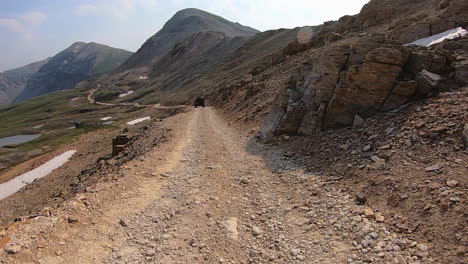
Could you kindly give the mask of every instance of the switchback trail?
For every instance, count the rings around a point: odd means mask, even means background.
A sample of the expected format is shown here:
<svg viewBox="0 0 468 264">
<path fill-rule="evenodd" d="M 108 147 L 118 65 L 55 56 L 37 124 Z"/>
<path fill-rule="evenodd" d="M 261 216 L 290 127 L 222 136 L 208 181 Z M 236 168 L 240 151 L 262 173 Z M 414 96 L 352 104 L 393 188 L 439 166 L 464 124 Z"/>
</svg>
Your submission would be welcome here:
<svg viewBox="0 0 468 264">
<path fill-rule="evenodd" d="M 41 233 L 50 233 L 39 250 L 32 241 L 23 241 L 24 245 L 30 244 L 28 249 L 8 258 L 9 263 L 366 263 L 419 263 L 427 258 L 427 250 L 419 249 L 416 242 L 401 239 L 387 230 L 371 210 L 357 207 L 349 196 L 331 182 L 314 175 L 305 173 L 273 150 L 268 151 L 253 143 L 249 144 L 233 130 L 209 107 L 195 110 L 173 117 L 168 121 L 177 132 L 176 137 L 172 142 L 153 150 L 140 160 L 128 165 L 118 188 L 110 187 L 112 183 L 98 187 L 93 197 L 77 198 L 76 204 L 83 200 L 93 205 L 94 211 L 88 208 L 74 209 L 73 217 L 78 218 L 77 222 L 60 220 Z"/>
</svg>

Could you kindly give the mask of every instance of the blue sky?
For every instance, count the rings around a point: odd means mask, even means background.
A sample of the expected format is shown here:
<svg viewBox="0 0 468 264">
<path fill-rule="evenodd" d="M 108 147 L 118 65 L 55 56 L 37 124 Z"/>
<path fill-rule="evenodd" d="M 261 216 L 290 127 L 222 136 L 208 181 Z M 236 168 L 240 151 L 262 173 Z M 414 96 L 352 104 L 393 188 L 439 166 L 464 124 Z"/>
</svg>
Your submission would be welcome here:
<svg viewBox="0 0 468 264">
<path fill-rule="evenodd" d="M 146 39 L 155 34 L 172 15 L 179 10 L 186 8 L 198 8 L 221 16 L 229 20 L 253 27 L 262 31 L 279 28 L 292 28 L 297 26 L 316 25 L 329 20 L 335 20 L 346 14 L 357 14 L 368 0 L 210 0 L 0 0 L 0 71 L 19 67 L 54 55 L 77 41 L 91 42 L 92 41 L 132 51 L 136 51 Z"/>
</svg>

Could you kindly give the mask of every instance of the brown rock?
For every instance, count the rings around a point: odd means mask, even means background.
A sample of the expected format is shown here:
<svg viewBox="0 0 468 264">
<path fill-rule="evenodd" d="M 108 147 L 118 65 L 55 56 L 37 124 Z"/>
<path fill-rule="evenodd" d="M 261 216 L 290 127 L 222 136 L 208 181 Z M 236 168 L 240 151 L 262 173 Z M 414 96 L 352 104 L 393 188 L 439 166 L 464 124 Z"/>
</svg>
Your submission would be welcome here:
<svg viewBox="0 0 468 264">
<path fill-rule="evenodd" d="M 409 99 L 408 97 L 395 94 L 390 94 L 390 95 L 382 106 L 381 109 L 383 111 L 388 111 L 399 107 L 403 105 L 409 101 Z"/>
<path fill-rule="evenodd" d="M 459 185 L 458 181 L 454 180 L 447 180 L 447 186 L 451 187 L 452 188 L 453 188 Z"/>
<path fill-rule="evenodd" d="M 385 64 L 396 65 L 401 66 L 405 63 L 406 59 L 404 58 L 402 53 L 397 49 L 393 48 L 381 47 L 382 48 L 377 48 L 368 53 L 365 58 L 365 61 L 371 62 L 375 62 Z"/>
<path fill-rule="evenodd" d="M 68 223 L 75 223 L 79 222 L 79 219 L 78 218 L 73 216 L 69 216 L 67 219 Z"/>
<path fill-rule="evenodd" d="M 5 250 L 6 253 L 11 254 L 17 254 L 22 248 L 22 246 L 18 244 L 13 244 L 6 246 L 4 250 Z"/>
<path fill-rule="evenodd" d="M 406 97 L 411 97 L 416 93 L 417 87 L 417 82 L 415 81 L 401 81 L 397 83 L 392 92 L 394 94 Z"/>
<path fill-rule="evenodd" d="M 365 208 L 364 210 L 364 214 L 366 217 L 367 218 L 371 219 L 375 217 L 375 215 L 372 209 L 370 208 Z"/>
<path fill-rule="evenodd" d="M 363 192 L 359 192 L 357 193 L 356 194 L 356 202 L 358 205 L 362 205 L 366 203 L 367 199 L 365 194 Z"/>
<path fill-rule="evenodd" d="M 375 214 L 375 218 L 377 222 L 384 222 L 385 218 L 382 213 L 378 212 L 376 213 Z"/>
<path fill-rule="evenodd" d="M 389 196 L 387 200 L 387 204 L 393 207 L 395 207 L 399 205 L 400 201 L 400 197 L 398 195 L 394 194 L 393 194 Z"/>
</svg>

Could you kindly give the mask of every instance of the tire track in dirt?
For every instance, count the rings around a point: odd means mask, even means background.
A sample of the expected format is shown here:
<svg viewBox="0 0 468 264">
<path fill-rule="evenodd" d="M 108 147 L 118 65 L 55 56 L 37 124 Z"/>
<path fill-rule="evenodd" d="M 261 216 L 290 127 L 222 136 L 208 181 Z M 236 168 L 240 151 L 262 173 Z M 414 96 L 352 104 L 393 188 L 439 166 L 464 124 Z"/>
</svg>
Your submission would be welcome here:
<svg viewBox="0 0 468 264">
<path fill-rule="evenodd" d="M 95 200 L 89 197 L 85 200 L 100 206 L 90 214 L 86 208 L 70 210 L 81 220 L 75 224 L 70 224 L 63 220 L 48 229 L 47 246 L 41 250 L 31 251 L 25 250 L 9 263 L 27 263 L 19 260 L 40 259 L 44 263 L 315 263 L 420 263 L 425 260 L 428 254 L 423 248 L 416 248 L 417 242 L 403 240 L 388 231 L 383 223 L 377 223 L 371 210 L 357 207 L 344 191 L 316 175 L 306 173 L 273 150 L 269 151 L 254 143 L 249 144 L 225 124 L 212 108 L 203 108 L 173 117 L 169 122 L 176 133 L 173 142 L 151 151 L 142 159 L 130 162 L 122 172 L 126 175 L 116 187 L 114 182 L 97 188 Z M 73 207 L 80 203 L 79 197 L 67 206 Z"/>
</svg>

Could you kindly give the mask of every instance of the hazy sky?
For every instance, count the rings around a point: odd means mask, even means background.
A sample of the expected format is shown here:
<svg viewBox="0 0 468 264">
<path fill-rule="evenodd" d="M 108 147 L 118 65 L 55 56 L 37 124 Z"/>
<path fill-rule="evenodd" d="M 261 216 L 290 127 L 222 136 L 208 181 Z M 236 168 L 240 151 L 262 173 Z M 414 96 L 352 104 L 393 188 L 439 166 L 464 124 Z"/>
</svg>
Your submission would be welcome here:
<svg viewBox="0 0 468 264">
<path fill-rule="evenodd" d="M 146 39 L 155 34 L 174 13 L 184 8 L 195 7 L 221 16 L 229 20 L 253 27 L 262 31 L 272 29 L 321 24 L 325 21 L 335 20 L 344 15 L 353 15 L 358 13 L 362 6 L 370 0 L 0 0 L 0 71 L 19 67 L 54 55 L 77 41 L 91 42 L 92 41 L 132 51 L 136 51 Z"/>
</svg>

